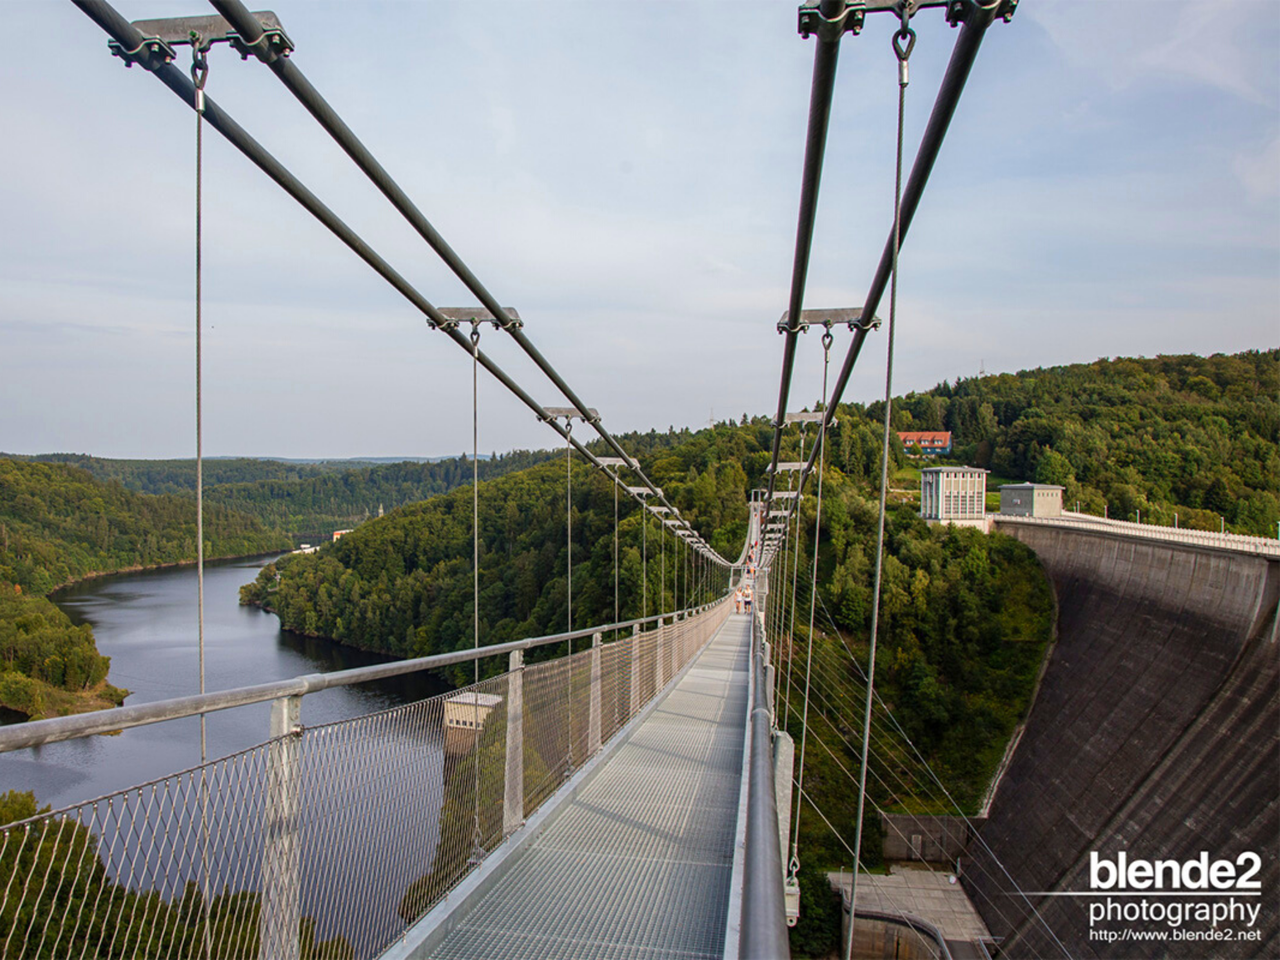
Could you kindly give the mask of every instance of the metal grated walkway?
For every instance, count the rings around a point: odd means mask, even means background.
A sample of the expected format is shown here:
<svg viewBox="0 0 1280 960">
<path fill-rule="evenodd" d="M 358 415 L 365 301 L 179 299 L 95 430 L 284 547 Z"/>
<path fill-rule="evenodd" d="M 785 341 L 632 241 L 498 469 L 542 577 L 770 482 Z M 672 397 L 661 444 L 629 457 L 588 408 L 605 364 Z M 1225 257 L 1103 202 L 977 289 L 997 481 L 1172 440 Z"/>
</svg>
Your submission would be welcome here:
<svg viewBox="0 0 1280 960">
<path fill-rule="evenodd" d="M 635 958 L 718 958 L 723 955 L 740 785 L 748 684 L 750 625 L 747 615 L 732 615 L 667 698 L 519 857 L 508 873 L 473 908 L 432 955 L 440 960 L 505 957 L 621 960 Z"/>
</svg>

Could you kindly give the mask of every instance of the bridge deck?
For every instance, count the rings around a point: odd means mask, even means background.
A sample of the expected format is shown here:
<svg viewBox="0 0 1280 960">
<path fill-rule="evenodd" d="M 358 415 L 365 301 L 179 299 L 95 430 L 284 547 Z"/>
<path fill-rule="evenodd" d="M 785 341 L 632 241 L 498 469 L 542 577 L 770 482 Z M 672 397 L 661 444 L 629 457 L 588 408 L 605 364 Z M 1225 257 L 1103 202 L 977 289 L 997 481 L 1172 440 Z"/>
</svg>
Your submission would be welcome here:
<svg viewBox="0 0 1280 960">
<path fill-rule="evenodd" d="M 748 616 L 733 614 L 669 695 L 608 762 L 556 816 L 487 895 L 482 896 L 433 954 L 439 960 L 504 957 L 541 958 L 714 958 L 723 956 L 746 721 L 750 628 Z"/>
</svg>

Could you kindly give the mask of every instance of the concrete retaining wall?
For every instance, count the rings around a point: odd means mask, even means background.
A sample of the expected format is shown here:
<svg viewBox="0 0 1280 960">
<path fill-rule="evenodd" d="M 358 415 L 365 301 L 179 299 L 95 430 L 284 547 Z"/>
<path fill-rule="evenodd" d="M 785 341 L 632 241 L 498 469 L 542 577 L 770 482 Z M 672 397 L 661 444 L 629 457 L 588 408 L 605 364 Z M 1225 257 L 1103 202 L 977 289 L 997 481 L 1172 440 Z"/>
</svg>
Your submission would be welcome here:
<svg viewBox="0 0 1280 960">
<path fill-rule="evenodd" d="M 953 866 L 958 858 L 962 856 L 971 839 L 970 826 L 980 826 L 983 820 L 979 818 L 966 819 L 958 816 L 934 816 L 903 814 L 880 814 L 883 833 L 882 855 L 886 861 L 922 861 Z"/>
<path fill-rule="evenodd" d="M 1104 533 L 997 522 L 997 527 L 1033 547 L 1053 582 L 1059 604 L 1059 638 L 1021 741 L 996 793 L 980 843 L 972 846 L 963 882 L 1008 956 L 1060 956 L 1064 947 L 1075 957 L 1280 957 L 1280 913 L 1275 906 L 1280 874 L 1277 846 L 1280 831 L 1280 664 L 1275 619 L 1280 590 L 1280 563 L 1272 559 L 1173 543 L 1141 541 Z M 1215 860 L 1253 849 L 1264 857 L 1262 942 L 1172 943 L 1167 942 L 1109 943 L 1089 939 L 1088 897 L 1031 897 L 1043 923 L 1014 891 L 1087 891 L 1089 853 L 1112 859 L 1119 850 L 1144 859 L 1192 859 L 1206 849 Z M 1170 929 L 1166 923 L 1113 923 L 1114 929 Z"/>
</svg>

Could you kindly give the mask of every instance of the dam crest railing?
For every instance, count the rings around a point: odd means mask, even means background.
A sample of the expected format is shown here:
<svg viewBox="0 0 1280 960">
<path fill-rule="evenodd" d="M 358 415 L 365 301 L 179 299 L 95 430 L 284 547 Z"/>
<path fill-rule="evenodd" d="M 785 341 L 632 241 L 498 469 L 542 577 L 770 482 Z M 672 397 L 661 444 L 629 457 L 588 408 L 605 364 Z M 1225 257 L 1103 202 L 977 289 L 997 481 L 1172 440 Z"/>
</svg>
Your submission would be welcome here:
<svg viewBox="0 0 1280 960">
<path fill-rule="evenodd" d="M 1002 514 L 991 515 L 996 524 L 1015 524 L 1059 527 L 1126 537 L 1136 537 L 1257 555 L 1280 558 L 1280 540 L 1232 533 L 1138 523 L 1075 513 L 1064 513 L 1057 517 L 1031 517 Z"/>
</svg>

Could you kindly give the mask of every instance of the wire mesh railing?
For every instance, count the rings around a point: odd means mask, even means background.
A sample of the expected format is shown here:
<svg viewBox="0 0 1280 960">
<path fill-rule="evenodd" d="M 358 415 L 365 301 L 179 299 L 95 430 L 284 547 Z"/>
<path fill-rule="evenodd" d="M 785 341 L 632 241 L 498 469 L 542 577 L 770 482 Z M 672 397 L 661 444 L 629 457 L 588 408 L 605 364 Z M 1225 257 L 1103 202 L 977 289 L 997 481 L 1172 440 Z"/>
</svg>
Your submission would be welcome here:
<svg viewBox="0 0 1280 960">
<path fill-rule="evenodd" d="M 114 794 L 54 811 L 44 810 L 0 828 L 0 954 L 6 958 L 81 957 L 273 957 L 351 960 L 379 955 L 438 902 L 660 692 L 709 640 L 731 610 L 723 602 L 657 622 L 607 644 L 596 631 L 590 646 L 570 655 L 525 665 L 522 650 L 512 650 L 509 671 L 456 691 L 358 718 L 309 728 L 301 723 L 302 694 L 273 700 L 270 739 L 247 750 Z"/>
</svg>

